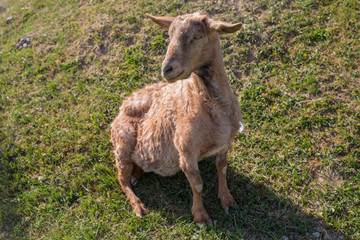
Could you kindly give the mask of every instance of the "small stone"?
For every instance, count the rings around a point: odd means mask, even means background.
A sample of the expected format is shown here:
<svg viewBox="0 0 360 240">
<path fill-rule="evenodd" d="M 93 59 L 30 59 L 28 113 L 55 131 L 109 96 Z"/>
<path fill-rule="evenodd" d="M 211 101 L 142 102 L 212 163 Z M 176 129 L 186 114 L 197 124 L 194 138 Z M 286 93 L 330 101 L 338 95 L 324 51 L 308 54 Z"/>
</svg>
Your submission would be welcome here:
<svg viewBox="0 0 360 240">
<path fill-rule="evenodd" d="M 29 46 L 31 42 L 31 38 L 28 36 L 23 36 L 16 44 L 16 48 L 19 49 L 25 48 Z"/>
<path fill-rule="evenodd" d="M 285 236 L 283 236 L 282 239 L 285 240 L 290 240 L 289 237 Z"/>
<path fill-rule="evenodd" d="M 13 20 L 13 16 L 9 16 L 11 17 L 6 18 L 6 22 L 9 23 Z"/>
<path fill-rule="evenodd" d="M 322 235 L 318 232 L 314 232 L 312 235 L 317 238 L 318 238 Z"/>
</svg>

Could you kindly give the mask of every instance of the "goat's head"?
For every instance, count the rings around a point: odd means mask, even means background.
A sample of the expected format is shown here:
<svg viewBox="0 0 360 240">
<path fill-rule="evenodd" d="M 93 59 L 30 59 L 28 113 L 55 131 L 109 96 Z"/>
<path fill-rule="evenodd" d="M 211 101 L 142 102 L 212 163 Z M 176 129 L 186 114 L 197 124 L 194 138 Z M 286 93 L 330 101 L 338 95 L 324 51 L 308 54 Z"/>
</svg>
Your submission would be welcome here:
<svg viewBox="0 0 360 240">
<path fill-rule="evenodd" d="M 174 18 L 166 16 L 162 17 L 157 17 L 148 15 L 151 19 L 169 32 L 170 41 L 165 58 L 162 64 L 162 76 L 169 82 L 174 82 L 180 79 L 187 78 L 190 74 L 209 62 L 214 55 L 212 49 L 214 49 L 219 39 L 218 34 L 233 33 L 240 29 L 242 25 L 241 23 L 233 24 L 213 20 L 207 17 L 202 11 L 191 14 L 182 15 Z"/>
</svg>

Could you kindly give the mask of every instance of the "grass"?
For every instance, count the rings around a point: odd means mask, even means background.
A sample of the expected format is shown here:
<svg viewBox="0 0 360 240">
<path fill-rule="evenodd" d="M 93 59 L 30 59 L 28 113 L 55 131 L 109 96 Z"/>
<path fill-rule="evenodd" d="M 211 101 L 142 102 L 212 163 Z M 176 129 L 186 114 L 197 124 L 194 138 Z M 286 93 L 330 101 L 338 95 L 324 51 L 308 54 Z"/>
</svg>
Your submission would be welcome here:
<svg viewBox="0 0 360 240">
<path fill-rule="evenodd" d="M 7 3 L 0 1 L 5 10 L 0 17 L 0 239 L 127 239 L 131 238 L 148 239 L 285 239 L 360 239 L 360 49 L 360 6 L 357 0 L 312 0 L 280 1 L 270 0 L 209 2 L 205 1 L 109 1 L 105 0 L 81 1 L 20 0 Z M 166 50 L 168 35 L 145 17 L 145 12 L 157 15 L 176 15 L 201 10 L 220 20 L 245 23 L 243 29 L 237 34 L 222 37 L 222 47 L 229 80 L 243 110 L 248 132 L 236 136 L 229 154 L 229 187 L 239 206 L 230 210 L 229 216 L 224 213 L 216 196 L 217 178 L 213 157 L 203 160 L 200 165 L 204 184 L 204 205 L 216 223 L 214 228 L 199 228 L 193 223 L 191 213 L 191 190 L 183 174 L 165 178 L 150 173 L 144 175 L 134 190 L 149 209 L 151 214 L 142 219 L 137 218 L 116 180 L 116 174 L 110 142 L 110 124 L 116 115 L 123 99 L 136 89 L 161 80 L 160 71 L 161 62 Z M 20 49 L 15 47 L 20 38 L 27 35 L 32 39 L 29 47 Z"/>
</svg>

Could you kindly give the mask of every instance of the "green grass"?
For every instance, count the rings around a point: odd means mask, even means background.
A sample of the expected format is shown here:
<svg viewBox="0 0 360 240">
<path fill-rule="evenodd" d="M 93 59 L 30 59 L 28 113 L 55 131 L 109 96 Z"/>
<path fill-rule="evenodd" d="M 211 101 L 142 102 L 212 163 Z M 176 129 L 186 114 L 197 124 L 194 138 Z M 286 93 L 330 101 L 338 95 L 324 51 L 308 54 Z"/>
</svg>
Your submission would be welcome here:
<svg viewBox="0 0 360 240">
<path fill-rule="evenodd" d="M 314 0 L 280 1 L 270 0 L 209 2 L 205 1 L 80 1 L 21 0 L 9 2 L 0 17 L 0 239 L 130 239 L 281 239 L 286 236 L 290 239 L 316 239 L 315 233 L 320 233 L 320 239 L 360 239 L 360 33 L 360 3 L 356 0 Z M 191 190 L 183 173 L 166 178 L 146 173 L 134 189 L 151 213 L 142 220 L 136 217 L 118 183 L 110 139 L 110 124 L 117 114 L 123 99 L 136 89 L 161 80 L 160 69 L 168 38 L 167 34 L 147 19 L 145 13 L 171 16 L 202 10 L 219 20 L 245 23 L 240 33 L 221 37 L 226 68 L 232 88 L 239 98 L 248 131 L 236 137 L 229 153 L 229 170 L 228 185 L 239 206 L 226 215 L 217 198 L 217 176 L 213 157 L 203 160 L 199 166 L 205 184 L 204 205 L 216 223 L 214 228 L 199 228 L 192 222 L 191 207 Z M 29 48 L 16 49 L 15 44 L 26 34 L 33 39 Z M 5 21 L 8 16 L 13 16 L 12 22 Z"/>
</svg>

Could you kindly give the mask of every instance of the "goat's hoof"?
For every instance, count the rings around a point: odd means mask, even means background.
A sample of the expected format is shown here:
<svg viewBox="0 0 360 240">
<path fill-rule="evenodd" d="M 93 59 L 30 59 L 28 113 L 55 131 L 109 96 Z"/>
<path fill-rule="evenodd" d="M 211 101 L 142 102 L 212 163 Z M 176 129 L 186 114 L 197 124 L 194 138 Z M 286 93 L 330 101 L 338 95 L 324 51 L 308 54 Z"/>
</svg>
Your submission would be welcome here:
<svg viewBox="0 0 360 240">
<path fill-rule="evenodd" d="M 134 187 L 138 182 L 138 178 L 137 178 L 133 176 L 131 176 L 131 183 Z"/>
<path fill-rule="evenodd" d="M 221 201 L 222 206 L 225 211 L 226 214 L 230 213 L 229 212 L 229 207 L 230 205 L 234 207 L 238 206 L 237 205 L 236 202 L 230 193 L 224 195 L 222 195 L 219 197 Z"/>
<path fill-rule="evenodd" d="M 210 219 L 209 219 L 205 222 L 196 222 L 196 225 L 200 227 L 203 227 L 207 225 L 208 226 L 212 227 L 213 225 L 213 221 Z"/>
<path fill-rule="evenodd" d="M 213 222 L 210 218 L 207 222 L 207 225 L 212 227 L 213 226 Z"/>
<path fill-rule="evenodd" d="M 226 214 L 229 214 L 229 207 L 225 207 L 224 209 Z"/>
<path fill-rule="evenodd" d="M 200 211 L 199 210 L 196 214 L 192 214 L 194 215 L 194 219 L 195 223 L 199 226 L 203 226 L 207 225 L 209 226 L 213 226 L 213 222 L 207 213 L 205 209 L 204 209 Z"/>
<path fill-rule="evenodd" d="M 142 175 L 143 171 L 141 168 L 136 165 L 135 165 L 132 172 L 130 180 L 132 185 L 135 186 L 138 182 Z"/>
<path fill-rule="evenodd" d="M 136 216 L 137 216 L 141 218 L 146 215 L 147 215 L 147 211 L 144 204 L 142 203 L 134 207 L 134 212 L 135 210 Z"/>
</svg>

